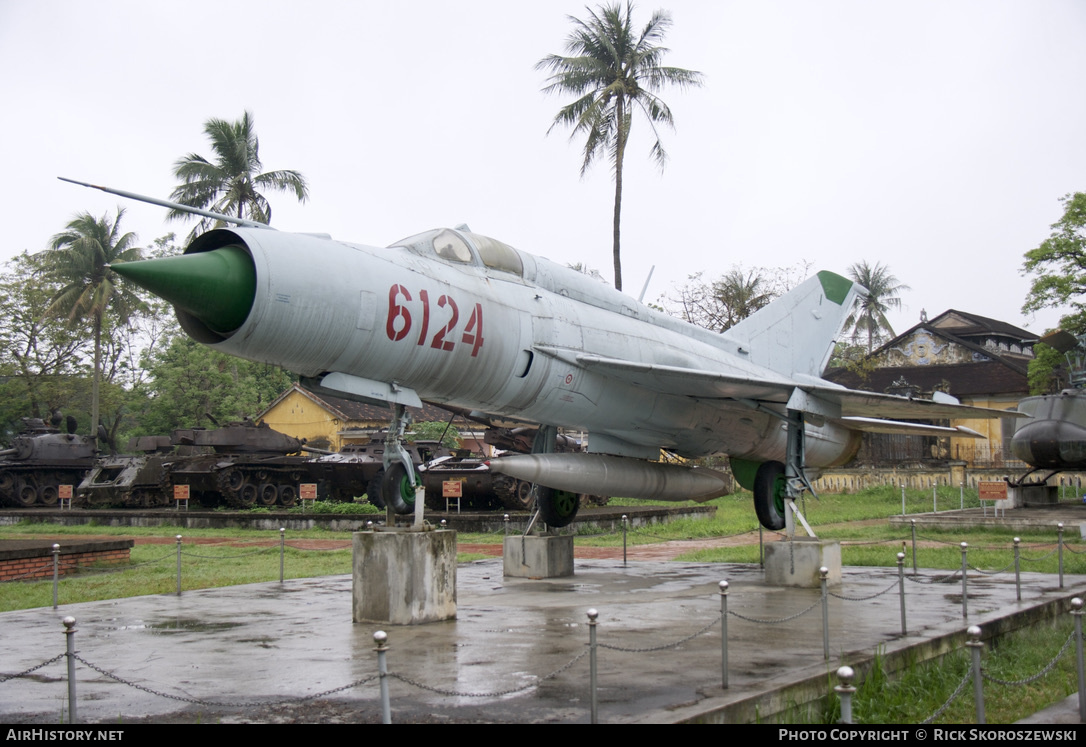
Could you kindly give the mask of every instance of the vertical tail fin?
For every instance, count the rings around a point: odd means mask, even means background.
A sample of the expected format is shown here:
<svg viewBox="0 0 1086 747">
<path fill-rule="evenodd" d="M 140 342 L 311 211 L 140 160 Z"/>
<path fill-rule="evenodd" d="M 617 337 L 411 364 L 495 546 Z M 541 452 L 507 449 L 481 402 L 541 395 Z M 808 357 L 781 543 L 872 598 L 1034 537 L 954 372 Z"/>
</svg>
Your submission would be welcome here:
<svg viewBox="0 0 1086 747">
<path fill-rule="evenodd" d="M 724 333 L 738 342 L 749 354 L 751 362 L 786 375 L 801 374 L 820 377 L 833 352 L 835 341 L 858 295 L 866 295 L 866 289 L 835 273 L 823 270 Z"/>
</svg>

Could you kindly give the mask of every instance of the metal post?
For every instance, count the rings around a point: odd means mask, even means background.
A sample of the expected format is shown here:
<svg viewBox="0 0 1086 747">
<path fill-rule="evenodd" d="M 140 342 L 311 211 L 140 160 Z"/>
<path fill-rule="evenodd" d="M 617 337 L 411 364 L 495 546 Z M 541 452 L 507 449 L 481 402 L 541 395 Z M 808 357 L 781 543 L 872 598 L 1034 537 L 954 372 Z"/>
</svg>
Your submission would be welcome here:
<svg viewBox="0 0 1086 747">
<path fill-rule="evenodd" d="M 759 565 L 763 570 L 765 566 L 764 561 L 764 550 L 763 527 L 759 521 L 758 531 L 759 529 Z"/>
<path fill-rule="evenodd" d="M 284 584 L 284 565 L 285 543 L 285 528 L 281 527 L 280 530 L 280 584 Z"/>
<path fill-rule="evenodd" d="M 389 648 L 387 644 L 387 634 L 383 631 L 377 631 L 372 635 L 376 645 L 376 650 L 378 658 L 379 680 L 383 724 L 391 724 L 391 716 L 387 664 L 386 655 Z"/>
<path fill-rule="evenodd" d="M 901 490 L 902 510 L 901 515 L 904 517 L 906 514 L 905 484 L 903 481 L 901 484 Z"/>
<path fill-rule="evenodd" d="M 819 569 L 821 589 L 823 628 L 824 659 L 828 661 L 829 657 L 829 641 L 828 618 L 828 601 L 827 584 L 828 568 L 824 566 Z"/>
<path fill-rule="evenodd" d="M 727 581 L 722 581 L 718 584 L 721 601 L 721 619 L 722 623 L 721 646 L 721 653 L 722 663 L 721 667 L 722 685 L 725 689 L 729 687 L 728 672 L 728 649 L 727 645 L 728 637 L 727 599 L 729 586 Z"/>
<path fill-rule="evenodd" d="M 984 705 L 981 664 L 981 650 L 984 644 L 980 641 L 981 631 L 980 627 L 973 625 L 966 630 L 971 639 L 964 644 L 972 649 L 972 668 L 974 683 L 974 694 L 977 724 L 986 724 Z"/>
<path fill-rule="evenodd" d="M 590 608 L 587 612 L 590 637 L 590 716 L 590 723 L 598 724 L 597 663 L 597 632 L 596 632 L 598 612 L 595 608 Z"/>
<path fill-rule="evenodd" d="M 622 516 L 623 536 L 623 567 L 627 567 L 627 537 L 628 517 L 624 513 Z"/>
<path fill-rule="evenodd" d="M 1015 573 L 1016 595 L 1016 600 L 1020 602 L 1021 598 L 1020 569 L 1020 538 L 1015 536 L 1013 540 L 1014 546 L 1014 561 Z"/>
<path fill-rule="evenodd" d="M 1083 605 L 1083 599 L 1075 597 L 1071 601 L 1072 610 L 1071 614 L 1074 616 L 1075 626 L 1076 654 L 1080 723 L 1086 723 L 1086 669 L 1084 669 L 1082 625 Z"/>
<path fill-rule="evenodd" d="M 1059 588 L 1064 589 L 1064 575 L 1063 552 L 1063 537 L 1064 525 L 1061 521 L 1058 525 L 1058 559 L 1059 581 Z"/>
<path fill-rule="evenodd" d="M 933 482 L 932 488 L 933 492 L 933 513 L 937 513 L 937 482 Z"/>
<path fill-rule="evenodd" d="M 509 532 L 509 522 L 510 518 L 508 513 L 503 515 L 503 537 L 507 537 Z"/>
<path fill-rule="evenodd" d="M 69 723 L 77 723 L 77 702 L 76 691 L 74 633 L 76 621 L 74 617 L 68 616 L 61 621 L 65 627 L 69 706 Z"/>
<path fill-rule="evenodd" d="M 915 519 L 911 521 L 912 545 L 912 563 L 914 575 L 918 574 L 917 561 L 916 538 L 916 522 Z"/>
<path fill-rule="evenodd" d="M 964 511 L 964 487 L 965 483 L 963 480 L 960 484 L 960 509 Z"/>
<path fill-rule="evenodd" d="M 60 544 L 52 544 L 53 562 L 53 609 L 57 609 L 58 605 L 58 593 L 59 571 L 59 558 Z"/>
<path fill-rule="evenodd" d="M 181 563 L 182 535 L 176 535 L 176 593 L 179 597 L 181 594 Z"/>
<path fill-rule="evenodd" d="M 834 689 L 838 695 L 840 704 L 840 711 L 841 717 L 839 723 L 846 724 L 853 724 L 851 697 L 857 690 L 851 683 L 855 675 L 854 671 L 851 667 L 843 666 L 837 670 L 837 675 L 839 683 Z"/>
<path fill-rule="evenodd" d="M 967 604 L 967 543 L 963 541 L 960 545 L 961 549 L 962 565 L 962 611 L 963 619 L 967 619 L 968 615 Z"/>
<path fill-rule="evenodd" d="M 901 626 L 901 633 L 903 637 L 907 634 L 906 623 L 905 589 L 904 586 L 904 562 L 905 554 L 901 552 L 897 554 L 897 561 L 899 581 L 899 599 Z"/>
</svg>

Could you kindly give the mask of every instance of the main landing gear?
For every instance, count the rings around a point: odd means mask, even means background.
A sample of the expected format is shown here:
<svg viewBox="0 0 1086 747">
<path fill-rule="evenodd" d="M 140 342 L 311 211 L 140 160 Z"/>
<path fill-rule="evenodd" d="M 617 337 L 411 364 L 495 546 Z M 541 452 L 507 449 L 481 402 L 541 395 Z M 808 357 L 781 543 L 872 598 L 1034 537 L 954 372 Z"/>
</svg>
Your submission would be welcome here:
<svg viewBox="0 0 1086 747">
<path fill-rule="evenodd" d="M 533 484 L 531 490 L 535 497 L 537 513 L 529 524 L 528 532 L 537 518 L 553 528 L 563 527 L 572 523 L 579 509 L 581 498 L 579 494 L 545 487 Z M 557 430 L 556 426 L 540 426 L 532 446 L 532 453 L 554 453 L 556 446 Z"/>
<path fill-rule="evenodd" d="M 762 526 L 772 530 L 788 529 L 790 535 L 794 532 L 794 526 L 790 526 L 791 513 L 797 515 L 810 535 L 814 534 L 795 508 L 795 500 L 806 489 L 813 495 L 817 495 L 805 473 L 804 416 L 802 411 L 789 409 L 783 418 L 787 424 L 786 462 L 770 461 L 760 465 L 754 478 L 754 502 L 756 514 Z"/>
<path fill-rule="evenodd" d="M 395 513 L 402 515 L 414 513 L 416 488 L 422 484 L 421 476 L 415 469 L 408 451 L 402 447 L 403 435 L 410 420 L 405 405 L 395 404 L 393 408 L 393 418 L 388 429 L 385 443 L 383 475 L 380 480 L 379 489 L 380 501 Z"/>
</svg>

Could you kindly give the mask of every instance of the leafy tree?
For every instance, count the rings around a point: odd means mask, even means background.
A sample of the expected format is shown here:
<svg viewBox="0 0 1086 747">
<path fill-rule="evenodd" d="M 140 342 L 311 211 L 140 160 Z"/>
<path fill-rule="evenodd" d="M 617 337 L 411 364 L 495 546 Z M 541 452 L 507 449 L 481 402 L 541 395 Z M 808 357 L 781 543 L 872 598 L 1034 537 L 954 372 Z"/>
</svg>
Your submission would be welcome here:
<svg viewBox="0 0 1086 747">
<path fill-rule="evenodd" d="M 1086 304 L 1081 300 L 1086 292 L 1086 209 L 1086 193 L 1078 192 L 1063 196 L 1064 212 L 1059 221 L 1050 226 L 1053 233 L 1036 248 L 1026 252 L 1023 273 L 1035 275 L 1029 294 L 1022 308 L 1023 313 L 1032 313 L 1047 307 L 1069 306 L 1074 310 L 1070 319 L 1061 320 L 1061 328 L 1086 327 Z"/>
<path fill-rule="evenodd" d="M 423 421 L 414 423 L 410 427 L 411 433 L 408 439 L 411 443 L 420 440 L 436 440 L 440 439 L 443 446 L 450 449 L 456 449 L 460 447 L 461 439 L 458 429 L 443 421 Z"/>
<path fill-rule="evenodd" d="M 874 350 L 876 342 L 880 341 L 885 337 L 892 338 L 895 334 L 885 314 L 892 308 L 900 309 L 901 300 L 898 294 L 911 288 L 898 280 L 885 265 L 876 262 L 873 267 L 865 260 L 850 266 L 848 272 L 849 278 L 868 289 L 868 296 L 857 298 L 856 305 L 847 318 L 844 327 L 852 329 L 852 337 L 854 342 L 866 337 L 868 355 Z"/>
<path fill-rule="evenodd" d="M 223 423 L 254 417 L 269 406 L 280 393 L 292 384 L 292 377 L 280 368 L 229 356 L 197 343 L 187 336 L 178 332 L 170 336 L 167 343 L 148 351 L 143 360 L 143 365 L 147 370 L 147 379 L 138 389 L 146 401 L 145 410 L 135 430 L 138 435 L 168 434 L 174 428 L 210 425 L 205 419 L 206 414 Z"/>
<path fill-rule="evenodd" d="M 183 183 L 172 192 L 171 198 L 180 204 L 269 224 L 271 219 L 271 206 L 260 190 L 269 190 L 293 192 L 300 203 L 308 199 L 308 187 L 304 177 L 295 170 L 280 170 L 261 173 L 262 164 L 259 155 L 259 142 L 255 130 L 252 114 L 246 111 L 240 120 L 233 122 L 215 118 L 209 119 L 204 128 L 214 153 L 214 162 L 192 152 L 175 163 L 174 174 Z M 212 228 L 212 219 L 203 218 L 190 235 L 190 239 Z M 169 214 L 169 219 L 188 218 L 190 214 L 174 208 Z"/>
<path fill-rule="evenodd" d="M 46 279 L 59 285 L 46 310 L 46 314 L 65 318 L 73 328 L 89 323 L 94 343 L 94 354 L 90 434 L 96 435 L 99 422 L 99 384 L 101 376 L 102 329 L 109 323 L 126 324 L 130 316 L 144 306 L 141 298 L 123 283 L 109 267 L 111 263 L 137 260 L 141 258 L 141 249 L 135 245 L 136 237 L 133 233 L 121 234 L 120 225 L 125 211 L 119 208 L 113 221 L 106 214 L 98 219 L 86 212 L 77 215 L 67 226 L 66 230 L 52 237 L 49 250 L 41 255 Z"/>
<path fill-rule="evenodd" d="M 81 362 L 86 342 L 86 334 L 59 323 L 45 313 L 58 287 L 44 279 L 41 256 L 24 253 L 9 262 L 0 282 L 0 379 L 0 427 L 9 433 L 16 431 L 21 417 L 47 418 L 54 409 L 61 409 L 68 413 L 76 405 L 70 384 L 73 378 L 86 374 Z"/>
<path fill-rule="evenodd" d="M 690 275 L 686 284 L 678 288 L 678 297 L 666 299 L 673 313 L 692 323 L 717 332 L 723 332 L 767 305 L 774 299 L 787 292 L 808 274 L 809 266 L 806 262 L 789 268 L 760 268 L 744 269 L 737 265 L 716 280 L 706 281 L 701 272 Z"/>
<path fill-rule="evenodd" d="M 669 49 L 659 46 L 671 24 L 670 14 L 656 11 L 639 33 L 633 27 L 631 2 L 624 6 L 616 3 L 588 10 L 588 20 L 569 18 L 574 27 L 565 44 L 569 56 L 549 55 L 538 62 L 535 69 L 551 72 L 543 92 L 570 94 L 578 97 L 559 111 L 550 129 L 561 124 L 573 127 L 573 135 L 585 135 L 584 156 L 581 171 L 582 177 L 593 161 L 605 154 L 612 164 L 615 182 L 613 221 L 613 254 L 616 288 L 621 290 L 620 225 L 624 159 L 634 111 L 639 110 L 649 122 L 656 139 L 650 154 L 663 169 L 667 156 L 656 129 L 657 124 L 673 125 L 672 112 L 656 93 L 668 84 L 684 87 L 702 85 L 701 73 L 659 64 Z"/>
</svg>

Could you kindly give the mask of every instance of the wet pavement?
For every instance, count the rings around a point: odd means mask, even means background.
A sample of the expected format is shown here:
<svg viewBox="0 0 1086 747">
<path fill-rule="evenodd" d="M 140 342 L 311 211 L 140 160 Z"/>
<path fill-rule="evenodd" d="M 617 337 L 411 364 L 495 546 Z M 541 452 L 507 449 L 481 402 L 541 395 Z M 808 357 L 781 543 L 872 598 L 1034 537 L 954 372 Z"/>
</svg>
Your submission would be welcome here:
<svg viewBox="0 0 1086 747">
<path fill-rule="evenodd" d="M 820 590 L 768 587 L 758 565 L 578 559 L 573 578 L 540 580 L 503 578 L 500 558 L 461 565 L 457 579 L 458 613 L 455 621 L 415 626 L 351 623 L 351 577 L 339 576 L 268 583 L 0 613 L 0 680 L 40 665 L 65 652 L 64 616 L 76 618 L 78 720 L 83 723 L 182 722 L 373 722 L 380 718 L 374 631 L 388 632 L 393 722 L 589 723 L 590 703 L 587 610 L 598 609 L 599 670 L 598 719 L 605 723 L 733 722 L 772 721 L 777 713 L 803 721 L 827 690 L 828 673 L 845 663 L 862 670 L 879 649 L 887 664 L 961 646 L 967 625 L 979 625 L 987 635 L 1066 614 L 1072 596 L 1086 597 L 1086 576 L 1064 576 L 1022 573 L 1022 601 L 1017 601 L 1013 573 L 969 575 L 964 619 L 960 578 L 943 584 L 947 571 L 924 571 L 906 583 L 906 635 L 902 637 L 897 568 L 843 568 L 841 585 L 830 589 L 828 612 L 829 661 L 825 660 Z M 61 659 L 24 676 L 0 682 L 0 723 L 59 723 L 67 718 L 66 669 Z M 719 581 L 728 580 L 728 689 L 722 688 Z M 1059 723 L 1070 711 L 1077 722 L 1077 700 L 1036 723 Z"/>
</svg>

